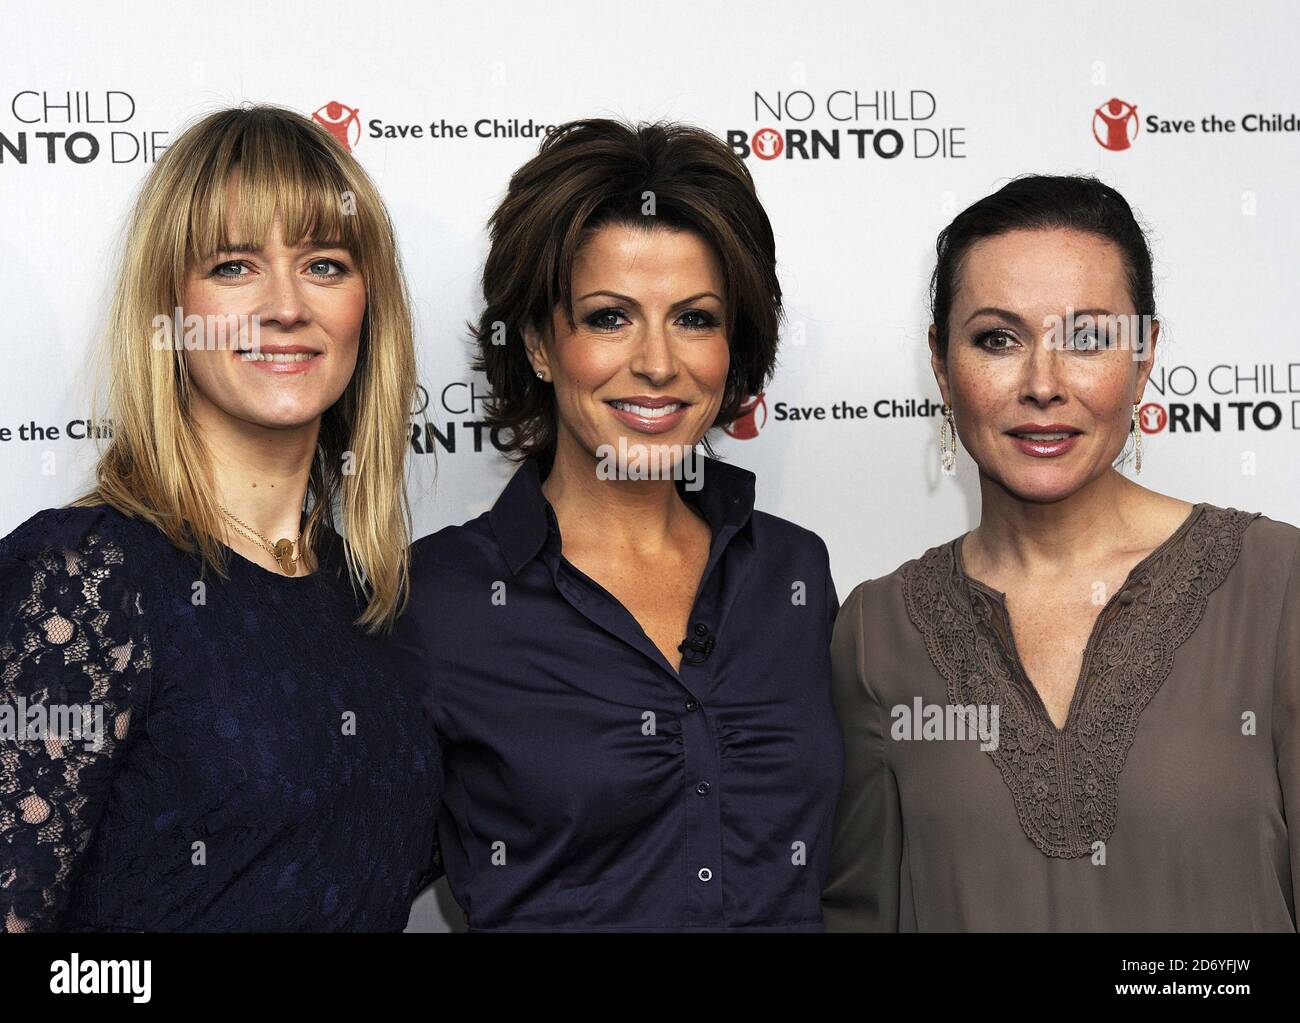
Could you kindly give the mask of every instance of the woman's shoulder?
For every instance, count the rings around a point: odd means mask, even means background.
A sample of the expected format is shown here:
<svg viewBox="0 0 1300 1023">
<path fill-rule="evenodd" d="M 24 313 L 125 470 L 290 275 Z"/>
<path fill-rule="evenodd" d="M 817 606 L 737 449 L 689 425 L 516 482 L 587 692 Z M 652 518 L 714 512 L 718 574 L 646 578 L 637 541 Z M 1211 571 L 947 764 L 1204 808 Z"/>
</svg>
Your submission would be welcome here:
<svg viewBox="0 0 1300 1023">
<path fill-rule="evenodd" d="M 1274 575 L 1284 580 L 1300 565 L 1300 528 L 1290 523 L 1270 517 L 1266 514 L 1205 503 L 1205 518 L 1212 532 L 1221 538 L 1221 545 L 1231 547 L 1236 555 L 1234 567 L 1236 571 L 1260 576 L 1270 590 Z"/>
<path fill-rule="evenodd" d="M 940 592 L 945 580 L 951 578 L 954 570 L 953 548 L 962 537 L 958 536 L 935 545 L 884 574 L 866 579 L 858 583 L 843 600 L 841 612 L 842 617 L 895 624 L 912 620 L 914 605 L 926 604 L 930 597 Z"/>
<path fill-rule="evenodd" d="M 414 541 L 410 549 L 410 585 L 415 599 L 431 598 L 455 601 L 462 587 L 480 585 L 484 578 L 494 580 L 503 578 L 504 554 L 500 542 L 488 524 L 487 512 L 461 525 L 447 525 Z"/>
<path fill-rule="evenodd" d="M 22 559 L 38 555 L 51 548 L 71 550 L 86 553 L 99 548 L 130 546 L 144 535 L 141 528 L 146 524 L 107 504 L 96 504 L 45 508 L 33 514 L 0 540 L 0 558 Z"/>
<path fill-rule="evenodd" d="M 1245 535 L 1253 541 L 1255 546 L 1264 551 L 1279 554 L 1294 554 L 1300 547 L 1300 528 L 1291 523 L 1273 518 L 1264 513 L 1256 512 L 1244 512 L 1234 508 L 1221 508 L 1210 504 L 1209 509 L 1224 515 L 1245 517 Z"/>
<path fill-rule="evenodd" d="M 755 509 L 751 516 L 757 540 L 778 548 L 793 552 L 798 556 L 809 557 L 815 560 L 825 559 L 829 564 L 829 551 L 823 539 L 813 530 L 771 513 Z"/>
<path fill-rule="evenodd" d="M 162 532 L 150 522 L 127 514 L 107 503 L 46 508 L 33 514 L 0 540 L 0 589 L 5 591 L 35 573 L 81 575 L 88 572 L 99 580 L 111 580 L 114 585 L 143 588 L 148 577 L 158 569 L 160 553 L 171 545 Z"/>
<path fill-rule="evenodd" d="M 46 628 L 51 613 L 73 622 L 85 621 L 106 634 L 129 622 L 137 624 L 144 613 L 141 598 L 148 578 L 158 562 L 155 549 L 142 549 L 142 544 L 151 543 L 145 528 L 161 535 L 155 528 L 106 505 L 47 508 L 35 513 L 0 540 L 0 606 L 5 609 L 7 637 L 13 628 Z"/>
</svg>

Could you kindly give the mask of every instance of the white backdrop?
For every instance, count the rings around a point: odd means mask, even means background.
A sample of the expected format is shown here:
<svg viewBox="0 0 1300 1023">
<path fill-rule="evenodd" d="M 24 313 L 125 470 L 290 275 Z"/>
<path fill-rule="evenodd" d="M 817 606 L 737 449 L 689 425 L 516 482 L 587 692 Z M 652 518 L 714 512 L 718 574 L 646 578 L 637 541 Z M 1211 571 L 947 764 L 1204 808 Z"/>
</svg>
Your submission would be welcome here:
<svg viewBox="0 0 1300 1023">
<path fill-rule="evenodd" d="M 1162 341 L 1151 386 L 1142 482 L 1161 491 L 1300 521 L 1300 350 L 1290 318 L 1300 239 L 1296 208 L 1300 166 L 1300 12 L 1285 0 L 1231 6 L 1220 3 L 681 3 L 428 3 L 22 4 L 4 0 L 0 20 L 0 302 L 4 315 L 0 385 L 0 533 L 83 489 L 95 449 L 85 437 L 88 347 L 102 316 L 122 225 L 137 186 L 171 136 L 210 110 L 249 100 L 349 120 L 348 142 L 390 205 L 415 300 L 425 414 L 447 440 L 412 455 L 417 536 L 488 508 L 511 471 L 479 427 L 484 382 L 469 371 L 463 323 L 476 312 L 487 219 L 514 169 L 537 150 L 529 129 L 588 115 L 690 121 L 739 142 L 774 129 L 782 151 L 773 159 L 747 158 L 776 231 L 788 319 L 779 371 L 756 414 L 756 436 L 719 441 L 722 456 L 757 472 L 759 506 L 816 530 L 829 544 L 839 593 L 977 524 L 979 496 L 973 467 L 963 454 L 955 479 L 938 471 L 938 416 L 879 415 L 894 403 L 938 401 L 925 346 L 925 295 L 936 233 L 959 210 L 1021 172 L 1095 173 L 1125 193 L 1152 232 Z M 411 929 L 442 929 L 458 915 L 445 897 L 418 902 Z M 1115 98 L 1120 126 L 1110 133 L 1095 114 Z M 866 418 L 836 416 L 840 405 L 867 408 Z"/>
</svg>

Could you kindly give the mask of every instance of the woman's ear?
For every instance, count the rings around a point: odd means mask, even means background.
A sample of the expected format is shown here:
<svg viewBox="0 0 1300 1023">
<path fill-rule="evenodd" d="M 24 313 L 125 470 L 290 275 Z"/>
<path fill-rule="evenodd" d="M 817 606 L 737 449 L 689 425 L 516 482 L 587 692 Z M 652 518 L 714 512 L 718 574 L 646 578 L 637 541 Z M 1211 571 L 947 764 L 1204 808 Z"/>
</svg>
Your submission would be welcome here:
<svg viewBox="0 0 1300 1023">
<path fill-rule="evenodd" d="M 1136 389 L 1134 404 L 1140 403 L 1149 377 L 1154 367 L 1154 361 L 1160 326 L 1159 321 L 1153 318 L 1150 324 L 1149 332 L 1145 339 L 1140 352 L 1135 353 L 1135 358 L 1140 358 L 1138 368 Z"/>
<path fill-rule="evenodd" d="M 946 357 L 940 353 L 938 345 L 937 330 L 933 323 L 928 330 L 928 343 L 931 354 L 931 366 L 944 404 L 951 404 L 948 387 Z"/>
<path fill-rule="evenodd" d="M 540 373 L 545 380 L 550 380 L 552 376 L 549 357 L 540 332 L 535 327 L 529 326 L 523 330 L 526 353 L 535 373 Z"/>
</svg>

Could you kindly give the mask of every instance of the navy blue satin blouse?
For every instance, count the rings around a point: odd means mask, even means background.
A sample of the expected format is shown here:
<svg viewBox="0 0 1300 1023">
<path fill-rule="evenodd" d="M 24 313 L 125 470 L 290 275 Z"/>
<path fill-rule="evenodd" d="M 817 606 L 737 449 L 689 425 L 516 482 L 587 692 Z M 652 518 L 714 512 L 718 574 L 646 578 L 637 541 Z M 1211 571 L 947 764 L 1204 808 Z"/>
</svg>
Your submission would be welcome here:
<svg viewBox="0 0 1300 1023">
<path fill-rule="evenodd" d="M 541 467 L 531 458 L 520 466 L 491 510 L 462 526 L 448 527 L 414 544 L 411 602 L 394 639 L 409 676 L 425 691 L 443 749 L 446 786 L 438 832 L 448 881 L 471 930 L 823 930 L 820 904 L 843 761 L 842 740 L 830 693 L 829 640 L 838 605 L 824 543 L 810 531 L 754 509 L 753 473 L 706 458 L 700 490 L 678 489 L 706 518 L 713 534 L 709 559 L 692 612 L 679 676 L 623 604 L 564 558 L 555 512 L 541 491 Z"/>
</svg>

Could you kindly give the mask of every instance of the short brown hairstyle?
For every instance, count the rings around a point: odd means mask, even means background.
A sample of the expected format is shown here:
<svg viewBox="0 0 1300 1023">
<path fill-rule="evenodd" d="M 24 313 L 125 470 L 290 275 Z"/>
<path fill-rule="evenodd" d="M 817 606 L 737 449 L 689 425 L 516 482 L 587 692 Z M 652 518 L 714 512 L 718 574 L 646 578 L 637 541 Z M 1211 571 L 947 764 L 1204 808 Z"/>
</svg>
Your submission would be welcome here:
<svg viewBox="0 0 1300 1023">
<path fill-rule="evenodd" d="M 473 368 L 486 374 L 491 391 L 484 413 L 492 427 L 508 427 L 502 447 L 514 457 L 540 456 L 546 463 L 552 460 L 557 436 L 554 390 L 537 379 L 525 351 L 524 330 L 531 327 L 548 337 L 553 311 L 561 305 L 574 326 L 571 284 L 574 257 L 593 231 L 611 224 L 658 226 L 693 232 L 712 246 L 723 272 L 730 365 L 723 399 L 713 427 L 725 426 L 737 417 L 745 400 L 763 390 L 774 369 L 782 311 L 772 228 L 746 164 L 715 136 L 694 126 L 663 122 L 634 125 L 610 119 L 584 119 L 562 124 L 542 142 L 538 153 L 512 175 L 507 193 L 489 221 L 490 247 L 482 277 L 484 307 L 478 322 L 468 324 L 477 348 Z"/>
</svg>

